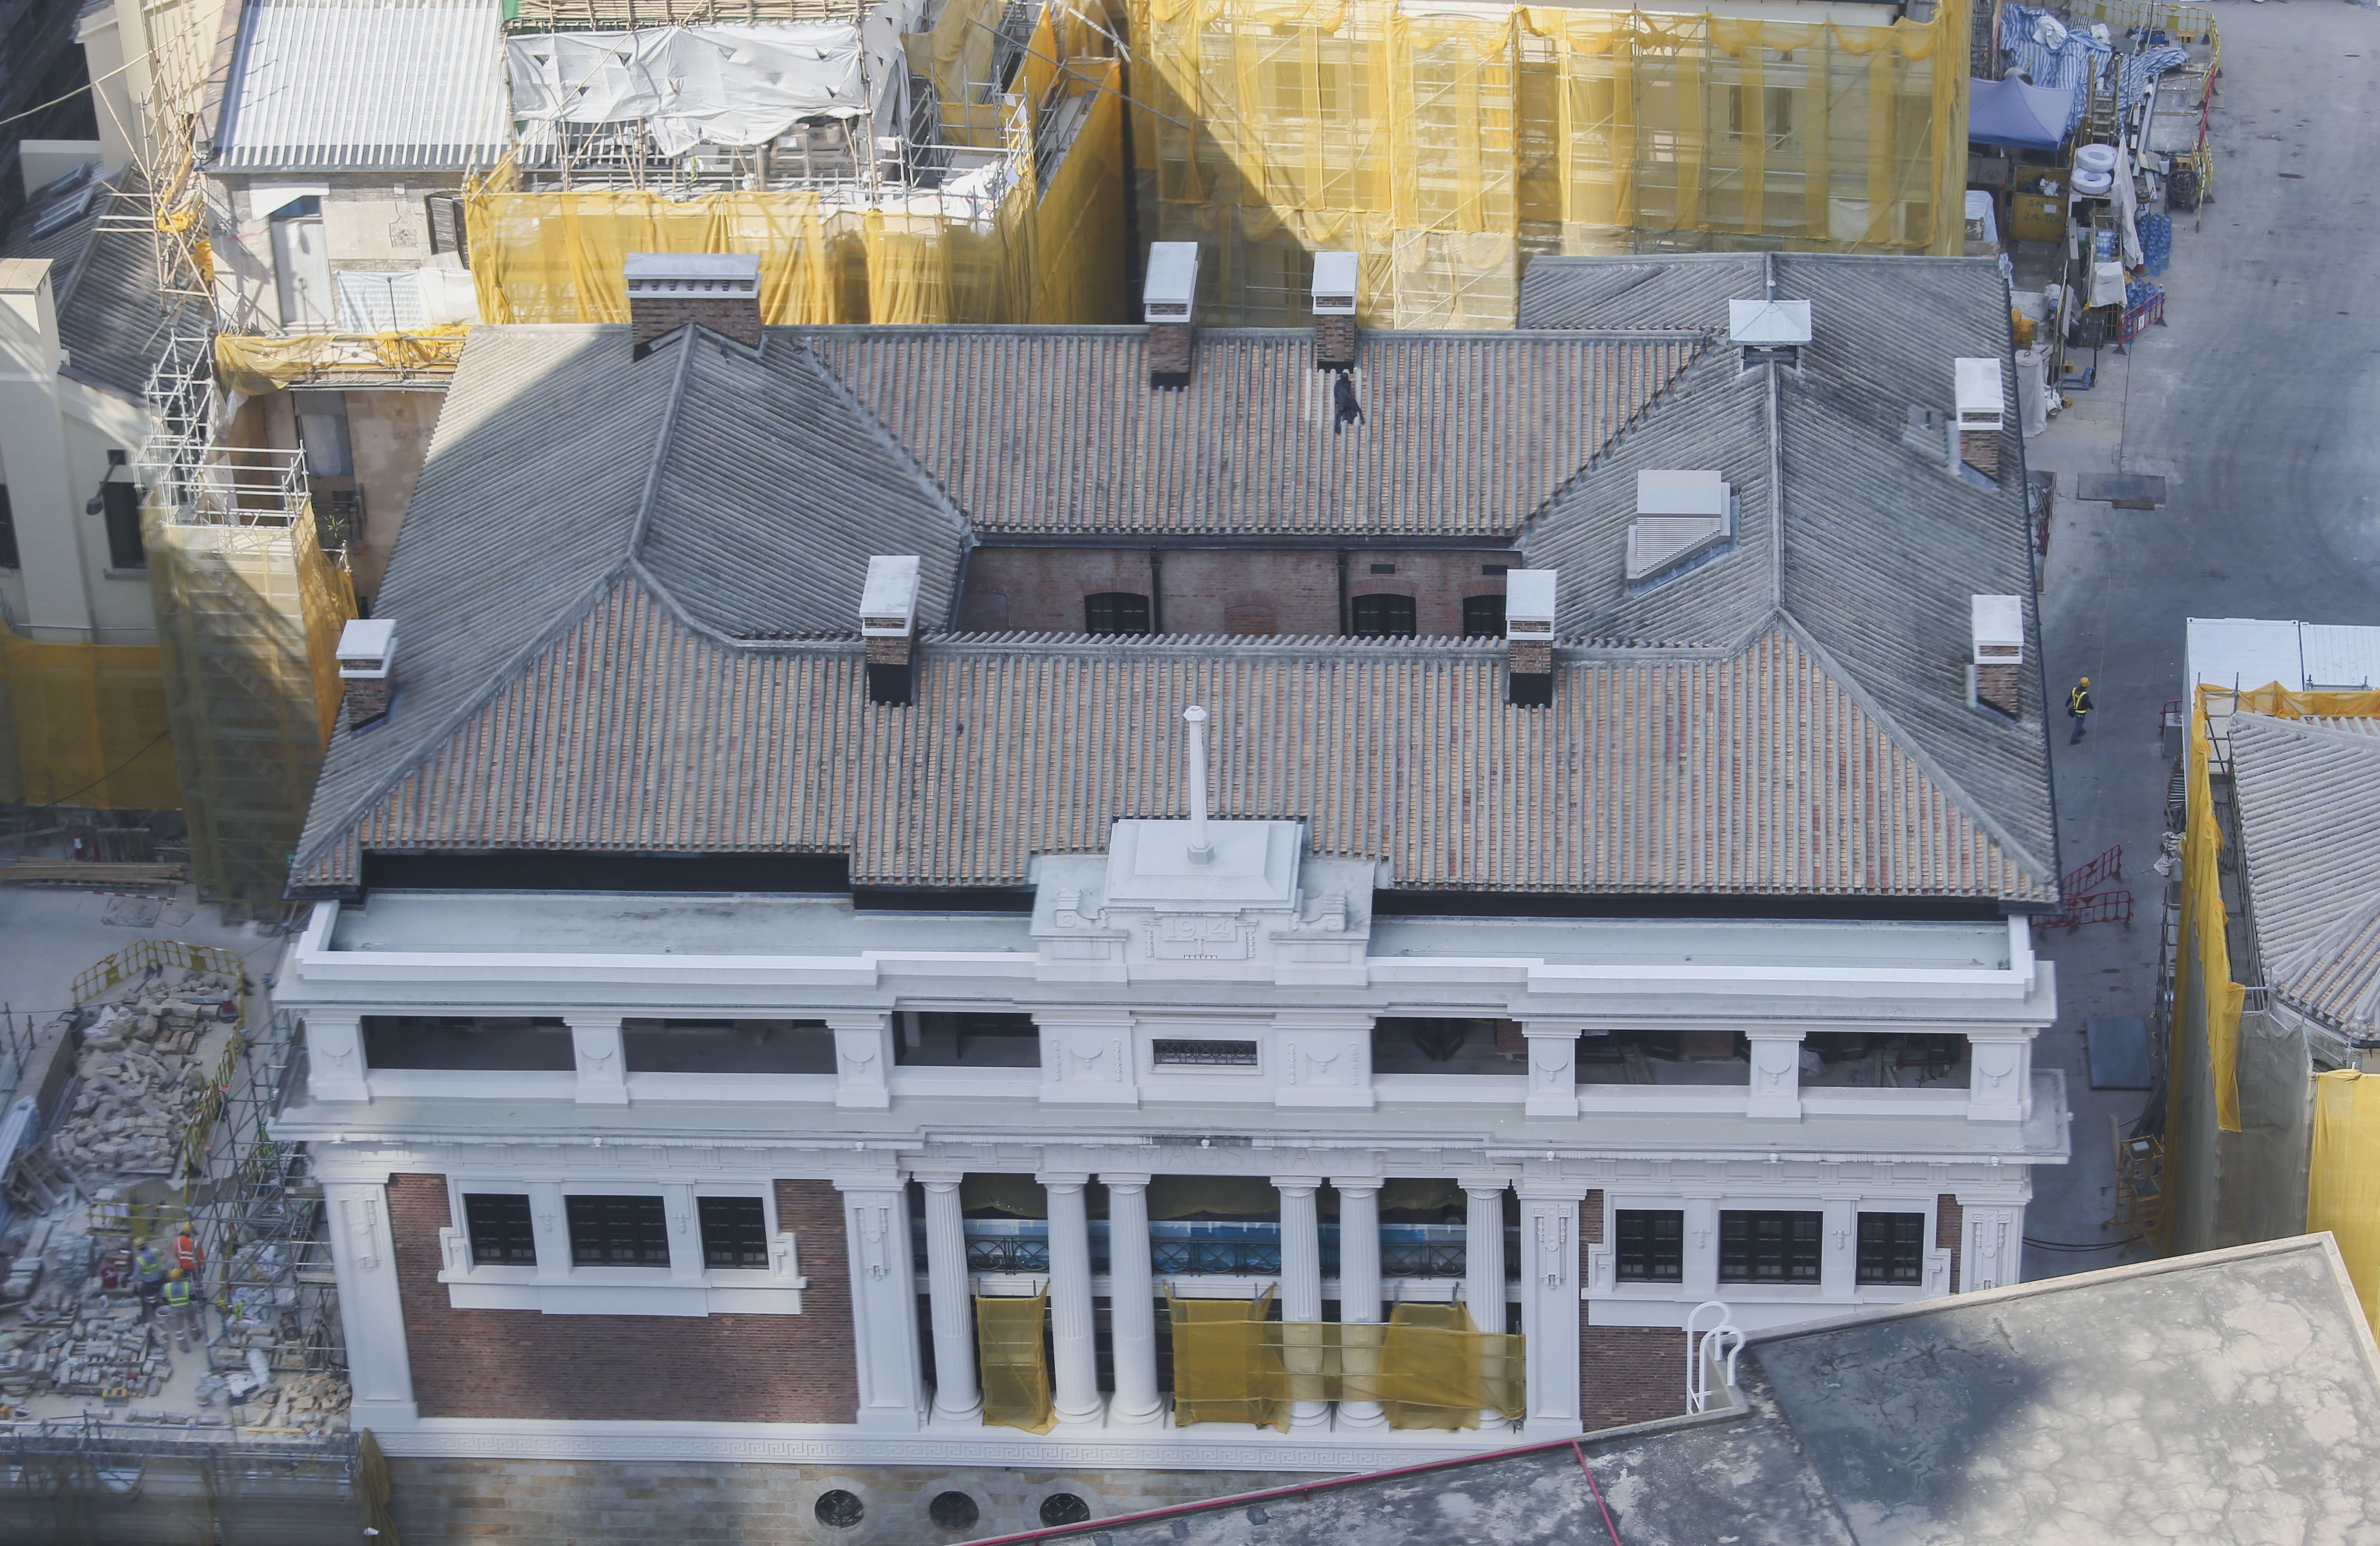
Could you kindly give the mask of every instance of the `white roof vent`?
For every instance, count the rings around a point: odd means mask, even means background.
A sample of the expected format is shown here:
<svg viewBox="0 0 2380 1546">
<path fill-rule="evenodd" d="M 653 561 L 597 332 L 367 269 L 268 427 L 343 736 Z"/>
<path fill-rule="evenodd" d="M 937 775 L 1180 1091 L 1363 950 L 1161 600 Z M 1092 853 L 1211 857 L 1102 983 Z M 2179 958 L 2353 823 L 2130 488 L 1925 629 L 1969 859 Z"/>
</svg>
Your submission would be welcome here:
<svg viewBox="0 0 2380 1546">
<path fill-rule="evenodd" d="M 2021 662 L 2023 654 L 2022 599 L 2016 595 L 1975 595 L 1971 598 L 1973 649 L 1972 664 L 1985 665 Z"/>
<path fill-rule="evenodd" d="M 1718 469 L 1697 470 L 1647 469 L 1637 473 L 1637 512 L 1639 516 L 1726 517 L 1730 490 Z"/>
<path fill-rule="evenodd" d="M 860 606 L 862 635 L 870 638 L 907 637 L 914 630 L 921 561 L 917 555 L 879 555 L 869 558 Z"/>
<path fill-rule="evenodd" d="M 353 619 L 345 624 L 335 652 L 341 677 L 354 679 L 378 679 L 390 676 L 394 653 L 395 622 L 390 619 Z"/>
<path fill-rule="evenodd" d="M 1507 639 L 1550 640 L 1554 630 L 1558 572 L 1550 569 L 1512 569 L 1506 575 L 1505 608 Z"/>
<path fill-rule="evenodd" d="M 1961 358 L 1955 360 L 1957 424 L 1961 431 L 1975 430 L 1997 431 L 2002 427 L 2005 403 L 2001 360 L 1996 358 Z"/>
<path fill-rule="evenodd" d="M 1759 347 L 1796 347 L 1812 343 L 1812 308 L 1808 300 L 1737 299 L 1730 301 L 1730 341 L 1737 345 Z"/>
<path fill-rule="evenodd" d="M 1191 322 L 1196 302 L 1199 257 L 1198 244 L 1184 242 L 1151 243 L 1144 286 L 1144 321 L 1149 323 Z"/>
<path fill-rule="evenodd" d="M 1318 316 L 1354 316 L 1360 282 L 1360 258 L 1354 252 L 1324 251 L 1314 254 L 1312 290 L 1312 312 Z"/>
</svg>

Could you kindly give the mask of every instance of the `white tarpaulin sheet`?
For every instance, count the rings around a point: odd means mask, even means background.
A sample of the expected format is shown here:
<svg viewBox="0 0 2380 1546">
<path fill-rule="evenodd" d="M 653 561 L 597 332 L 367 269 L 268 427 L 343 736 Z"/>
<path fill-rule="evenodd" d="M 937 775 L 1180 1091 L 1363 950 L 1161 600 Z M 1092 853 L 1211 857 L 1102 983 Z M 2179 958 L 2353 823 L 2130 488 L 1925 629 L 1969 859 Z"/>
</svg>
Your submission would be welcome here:
<svg viewBox="0 0 2380 1546">
<path fill-rule="evenodd" d="M 665 28 L 634 31 L 539 34 L 508 39 L 506 49 L 516 114 L 524 121 L 589 125 L 643 120 L 662 153 L 675 156 L 700 143 L 744 146 L 764 143 L 804 117 L 860 116 L 867 108 L 859 29 L 837 23 L 783 23 Z"/>
</svg>

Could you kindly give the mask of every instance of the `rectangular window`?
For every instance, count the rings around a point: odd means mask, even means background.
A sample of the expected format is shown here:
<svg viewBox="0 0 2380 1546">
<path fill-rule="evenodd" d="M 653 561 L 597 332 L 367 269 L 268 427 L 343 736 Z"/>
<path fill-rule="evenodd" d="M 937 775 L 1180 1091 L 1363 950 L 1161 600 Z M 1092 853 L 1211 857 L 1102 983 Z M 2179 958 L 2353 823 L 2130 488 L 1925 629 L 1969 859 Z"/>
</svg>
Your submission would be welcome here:
<svg viewBox="0 0 2380 1546">
<path fill-rule="evenodd" d="M 109 567 L 115 570 L 135 570 L 146 568 L 145 548 L 141 530 L 139 487 L 131 481 L 128 468 L 113 473 L 101 486 L 103 510 L 110 555 Z"/>
<path fill-rule="evenodd" d="M 705 1198 L 698 1199 L 698 1208 L 706 1268 L 746 1269 L 769 1267 L 769 1254 L 764 1203 L 760 1198 Z"/>
<path fill-rule="evenodd" d="M 0 483 L 0 568 L 18 568 L 20 565 L 12 509 L 6 486 Z"/>
<path fill-rule="evenodd" d="M 1354 597 L 1350 603 L 1352 633 L 1360 637 L 1411 637 L 1416 634 L 1416 609 L 1415 597 L 1390 594 L 1371 594 Z"/>
<path fill-rule="evenodd" d="M 1820 1281 L 1823 1214 L 1815 1211 L 1726 1211 L 1721 1212 L 1719 1281 L 1724 1284 L 1815 1284 Z"/>
<path fill-rule="evenodd" d="M 1679 1211 L 1616 1210 L 1614 1267 L 1617 1282 L 1677 1283 L 1682 1279 L 1682 1212 Z"/>
<path fill-rule="evenodd" d="M 1151 1042 L 1153 1065 L 1163 1066 L 1190 1066 L 1206 1065 L 1257 1066 L 1258 1063 L 1258 1046 L 1254 1041 L 1156 1039 Z"/>
<path fill-rule="evenodd" d="M 1151 631 L 1150 599 L 1141 594 L 1119 592 L 1102 592 L 1086 596 L 1086 632 L 1096 635 L 1146 634 Z"/>
<path fill-rule="evenodd" d="M 529 1197 L 520 1194 L 465 1194 L 463 1200 L 472 1263 L 476 1266 L 536 1266 L 537 1260 Z"/>
<path fill-rule="evenodd" d="M 573 1196 L 566 1199 L 566 1211 L 574 1266 L 668 1268 L 670 1260 L 665 1204 L 662 1198 L 638 1196 Z"/>
<path fill-rule="evenodd" d="M 1856 1280 L 1860 1285 L 1918 1285 L 1923 1282 L 1925 1215 L 1922 1213 L 1864 1213 L 1859 1214 Z"/>
<path fill-rule="evenodd" d="M 1463 633 L 1466 638 L 1503 638 L 1506 632 L 1506 599 L 1501 593 L 1465 597 L 1463 602 Z"/>
</svg>

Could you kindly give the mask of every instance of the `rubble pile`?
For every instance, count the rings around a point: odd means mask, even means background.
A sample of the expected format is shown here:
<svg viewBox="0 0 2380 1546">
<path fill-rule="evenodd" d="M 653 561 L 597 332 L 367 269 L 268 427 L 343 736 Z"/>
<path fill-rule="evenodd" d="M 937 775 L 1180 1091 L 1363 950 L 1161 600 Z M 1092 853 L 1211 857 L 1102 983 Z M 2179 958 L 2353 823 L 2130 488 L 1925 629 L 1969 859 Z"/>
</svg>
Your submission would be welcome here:
<svg viewBox="0 0 2380 1546">
<path fill-rule="evenodd" d="M 210 1080 L 195 1049 L 209 1024 L 237 1015 L 237 984 L 220 974 L 183 971 L 140 984 L 123 1001 L 108 1004 L 82 1032 L 83 1047 L 78 1065 L 79 1087 L 71 1113 L 50 1139 L 56 1156 L 85 1182 L 117 1174 L 171 1174 L 176 1165 L 185 1130 Z"/>
<path fill-rule="evenodd" d="M 30 1300 L 18 1328 L 0 1333 L 0 1393 L 15 1399 L 50 1394 L 98 1396 L 120 1401 L 156 1394 L 171 1372 L 164 1342 L 138 1302 L 110 1303 L 101 1296 L 77 1301 L 55 1287 Z"/>
</svg>

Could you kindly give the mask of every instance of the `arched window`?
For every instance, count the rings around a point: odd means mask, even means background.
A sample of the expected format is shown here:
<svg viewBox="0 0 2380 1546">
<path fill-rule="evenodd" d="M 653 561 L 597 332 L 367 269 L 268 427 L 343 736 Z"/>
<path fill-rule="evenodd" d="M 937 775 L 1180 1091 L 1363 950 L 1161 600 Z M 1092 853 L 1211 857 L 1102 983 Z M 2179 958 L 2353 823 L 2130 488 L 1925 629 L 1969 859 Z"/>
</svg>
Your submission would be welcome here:
<svg viewBox="0 0 2380 1546">
<path fill-rule="evenodd" d="M 1150 600 L 1145 595 L 1123 592 L 1101 592 L 1086 596 L 1086 632 L 1096 635 L 1150 633 Z"/>
<path fill-rule="evenodd" d="M 1409 596 L 1388 594 L 1373 594 L 1354 597 L 1351 603 L 1352 632 L 1357 636 L 1382 637 L 1412 637 L 1417 632 L 1415 598 Z"/>
<path fill-rule="evenodd" d="M 1463 633 L 1464 638 L 1502 638 L 1506 631 L 1505 598 L 1501 593 L 1465 597 L 1463 602 Z"/>
</svg>

